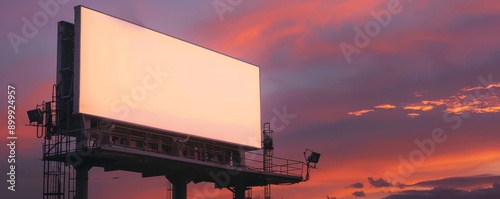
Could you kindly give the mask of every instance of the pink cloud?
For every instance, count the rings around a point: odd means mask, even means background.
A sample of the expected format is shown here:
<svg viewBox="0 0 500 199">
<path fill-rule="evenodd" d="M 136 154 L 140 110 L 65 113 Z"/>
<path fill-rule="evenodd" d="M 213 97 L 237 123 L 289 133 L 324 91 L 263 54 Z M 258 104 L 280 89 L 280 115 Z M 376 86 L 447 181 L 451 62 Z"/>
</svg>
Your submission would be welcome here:
<svg viewBox="0 0 500 199">
<path fill-rule="evenodd" d="M 420 116 L 420 114 L 418 113 L 409 113 L 406 115 L 412 118 L 414 118 Z"/>
</svg>

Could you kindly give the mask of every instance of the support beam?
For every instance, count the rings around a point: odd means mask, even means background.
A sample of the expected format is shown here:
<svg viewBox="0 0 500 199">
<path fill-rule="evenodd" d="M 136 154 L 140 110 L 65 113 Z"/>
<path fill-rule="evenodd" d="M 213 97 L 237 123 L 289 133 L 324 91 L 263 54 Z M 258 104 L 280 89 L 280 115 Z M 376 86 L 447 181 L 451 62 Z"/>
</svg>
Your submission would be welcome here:
<svg viewBox="0 0 500 199">
<path fill-rule="evenodd" d="M 89 161 L 86 157 L 82 157 L 82 159 L 83 159 L 81 163 L 76 165 L 73 165 L 75 169 L 76 173 L 76 192 L 75 199 L 88 199 L 88 172 L 91 168 L 92 166 Z M 87 138 L 83 131 L 76 135 L 76 143 L 86 143 Z M 76 145 L 77 149 L 79 144 Z"/>
<path fill-rule="evenodd" d="M 189 182 L 186 176 L 178 175 L 165 175 L 166 178 L 171 182 L 172 186 L 172 198 L 175 199 L 187 199 L 187 185 Z"/>
<path fill-rule="evenodd" d="M 90 169 L 92 167 L 85 163 L 83 163 L 75 167 L 76 173 L 76 194 L 75 199 L 87 199 L 88 197 L 88 172 Z"/>
<path fill-rule="evenodd" d="M 245 197 L 246 185 L 245 187 L 242 183 L 241 185 L 236 186 L 234 190 L 234 191 L 235 198 L 233 199 L 245 199 Z"/>
</svg>

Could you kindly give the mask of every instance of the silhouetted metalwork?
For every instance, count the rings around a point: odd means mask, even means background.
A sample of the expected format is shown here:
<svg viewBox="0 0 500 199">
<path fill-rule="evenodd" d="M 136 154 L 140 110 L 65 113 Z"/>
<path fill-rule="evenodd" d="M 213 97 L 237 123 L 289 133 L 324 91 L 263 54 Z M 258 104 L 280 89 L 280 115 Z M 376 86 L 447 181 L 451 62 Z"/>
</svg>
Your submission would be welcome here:
<svg viewBox="0 0 500 199">
<path fill-rule="evenodd" d="M 272 161 L 274 153 L 273 138 L 272 136 L 273 132 L 270 127 L 270 123 L 264 123 L 263 128 L 263 150 L 264 161 L 263 159 L 264 167 L 264 171 L 268 171 L 266 172 L 272 171 L 272 165 L 273 165 Z M 269 184 L 265 186 L 264 187 L 264 198 L 266 199 L 270 199 L 271 197 L 271 185 Z"/>
<path fill-rule="evenodd" d="M 226 188 L 234 192 L 234 198 L 241 199 L 251 196 L 251 189 L 247 188 L 254 186 L 265 186 L 265 192 L 266 198 L 270 198 L 271 194 L 270 184 L 289 184 L 298 183 L 304 180 L 303 176 L 304 162 L 274 157 L 273 152 L 274 148 L 271 129 L 269 122 L 264 124 L 262 147 L 264 153 L 252 152 L 243 146 L 155 129 L 86 115 L 73 113 L 74 55 L 74 24 L 62 21 L 58 25 L 58 50 L 57 83 L 53 88 L 51 101 L 37 105 L 36 109 L 28 111 L 30 125 L 37 127 L 37 137 L 44 138 L 43 149 L 44 174 L 43 179 L 43 199 L 87 199 L 88 189 L 88 172 L 93 167 L 102 167 L 106 171 L 113 171 L 120 170 L 141 173 L 143 177 L 164 176 L 172 183 L 172 195 L 174 199 L 185 199 L 187 195 L 187 183 L 212 182 L 219 188 Z"/>
</svg>

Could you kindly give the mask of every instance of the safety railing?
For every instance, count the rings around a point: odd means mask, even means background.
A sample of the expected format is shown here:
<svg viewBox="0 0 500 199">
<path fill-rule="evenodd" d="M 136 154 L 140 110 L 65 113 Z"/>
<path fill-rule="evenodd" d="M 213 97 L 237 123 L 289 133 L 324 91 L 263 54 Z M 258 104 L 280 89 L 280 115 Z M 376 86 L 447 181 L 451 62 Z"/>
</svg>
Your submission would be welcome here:
<svg viewBox="0 0 500 199">
<path fill-rule="evenodd" d="M 273 156 L 271 159 L 273 161 L 269 164 L 269 168 L 264 168 L 264 155 L 260 153 L 254 152 L 247 152 L 245 157 L 246 163 L 245 161 L 245 166 L 250 169 L 265 172 L 293 176 L 302 176 L 303 172 L 304 164 L 306 163 L 302 162 Z"/>
<path fill-rule="evenodd" d="M 252 170 L 260 172 L 269 173 L 292 176 L 302 177 L 305 163 L 300 161 L 292 160 L 278 157 L 266 158 L 262 152 L 253 151 L 247 152 L 243 155 L 237 150 L 233 148 L 226 148 L 219 146 L 204 144 L 192 141 L 184 143 L 172 142 L 172 143 L 161 141 L 163 138 L 147 139 L 143 137 L 126 135 L 119 133 L 95 129 L 85 129 L 79 131 L 81 138 L 78 142 L 75 136 L 66 136 L 62 135 L 53 137 L 51 141 L 46 141 L 43 147 L 44 157 L 58 155 L 77 151 L 81 153 L 103 146 L 120 147 L 130 148 L 153 152 L 205 162 L 215 163 L 221 165 Z M 264 159 L 271 160 L 267 167 L 264 166 Z"/>
<path fill-rule="evenodd" d="M 81 135 L 75 134 L 83 138 L 77 142 L 77 138 L 74 136 L 70 136 L 63 134 L 56 134 L 50 137 L 50 139 L 46 139 L 42 145 L 42 151 L 44 157 L 49 157 L 53 156 L 64 155 L 68 153 L 74 152 L 78 150 L 83 154 L 84 151 L 91 150 L 92 148 L 96 148 L 100 146 L 98 139 L 94 139 L 91 135 L 95 134 L 95 130 L 91 129 L 84 129 L 80 130 L 75 130 Z"/>
</svg>

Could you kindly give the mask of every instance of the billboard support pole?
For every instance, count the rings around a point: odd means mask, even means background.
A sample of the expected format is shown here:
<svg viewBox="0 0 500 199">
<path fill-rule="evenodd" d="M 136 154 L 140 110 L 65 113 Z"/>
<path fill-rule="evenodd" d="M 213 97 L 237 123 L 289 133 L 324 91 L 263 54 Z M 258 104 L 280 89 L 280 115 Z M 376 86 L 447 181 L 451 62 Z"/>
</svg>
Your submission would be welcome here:
<svg viewBox="0 0 500 199">
<path fill-rule="evenodd" d="M 75 167 L 76 173 L 76 199 L 87 199 L 88 197 L 88 171 L 90 170 L 91 166 L 85 163 L 83 163 Z"/>
<path fill-rule="evenodd" d="M 244 184 L 244 183 L 241 182 L 237 184 L 234 189 L 234 198 L 237 199 L 245 199 L 245 195 L 246 187 Z"/>
<path fill-rule="evenodd" d="M 187 199 L 187 185 L 189 182 L 186 176 L 178 175 L 165 175 L 166 178 L 171 182 L 172 186 L 172 198 L 175 199 Z"/>
</svg>

